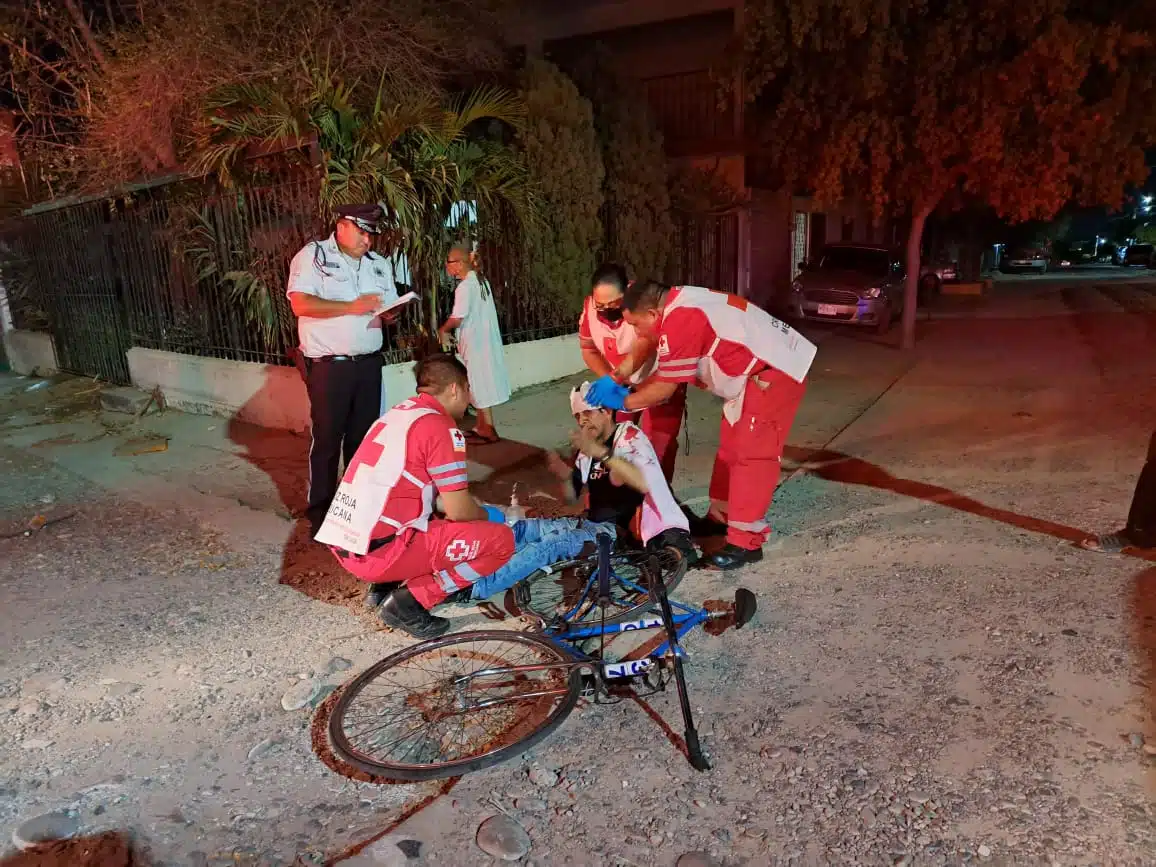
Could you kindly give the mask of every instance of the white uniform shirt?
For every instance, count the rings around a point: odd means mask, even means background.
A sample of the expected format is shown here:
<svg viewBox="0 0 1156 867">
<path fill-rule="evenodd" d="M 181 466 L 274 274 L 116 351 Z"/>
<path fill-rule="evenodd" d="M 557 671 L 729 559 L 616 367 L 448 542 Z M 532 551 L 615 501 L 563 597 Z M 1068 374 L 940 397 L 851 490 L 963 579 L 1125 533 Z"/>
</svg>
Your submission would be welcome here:
<svg viewBox="0 0 1156 867">
<path fill-rule="evenodd" d="M 408 271 L 401 255 L 388 259 L 374 253 L 368 253 L 359 260 L 350 258 L 341 252 L 332 234 L 327 240 L 309 243 L 295 255 L 290 265 L 287 295 L 299 292 L 334 301 L 352 301 L 362 294 L 379 294 L 384 305 L 398 297 L 395 276 L 400 267 Z M 381 320 L 371 313 L 323 318 L 303 316 L 298 318 L 298 330 L 301 349 L 305 357 L 316 358 L 333 355 L 362 355 L 379 351 L 383 344 Z"/>
</svg>

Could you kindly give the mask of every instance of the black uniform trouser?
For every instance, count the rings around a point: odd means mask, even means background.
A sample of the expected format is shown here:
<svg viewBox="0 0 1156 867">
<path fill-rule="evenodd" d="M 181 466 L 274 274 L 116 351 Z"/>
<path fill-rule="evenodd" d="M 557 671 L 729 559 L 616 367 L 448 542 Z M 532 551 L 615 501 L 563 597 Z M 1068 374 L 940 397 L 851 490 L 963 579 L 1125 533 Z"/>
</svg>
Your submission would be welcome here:
<svg viewBox="0 0 1156 867">
<path fill-rule="evenodd" d="M 1154 433 L 1149 448 L 1148 458 L 1139 476 L 1130 508 L 1125 533 L 1135 545 L 1146 548 L 1156 547 L 1156 433 Z"/>
<path fill-rule="evenodd" d="M 338 482 L 339 460 L 342 456 L 347 467 L 370 428 L 380 415 L 383 359 L 379 352 L 369 355 L 346 357 L 339 356 L 305 360 L 306 384 L 311 406 L 312 441 L 309 456 L 309 483 L 306 516 L 315 529 L 319 528 L 336 493 Z"/>
</svg>

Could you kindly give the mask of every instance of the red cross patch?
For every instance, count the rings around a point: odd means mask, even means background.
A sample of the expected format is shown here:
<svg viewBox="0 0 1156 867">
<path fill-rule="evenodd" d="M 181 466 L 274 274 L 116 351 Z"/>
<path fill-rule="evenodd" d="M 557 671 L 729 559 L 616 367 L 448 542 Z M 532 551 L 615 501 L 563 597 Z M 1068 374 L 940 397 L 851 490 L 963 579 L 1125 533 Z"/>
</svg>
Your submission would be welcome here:
<svg viewBox="0 0 1156 867">
<path fill-rule="evenodd" d="M 464 452 L 467 450 L 465 437 L 461 430 L 456 428 L 451 428 L 450 433 L 454 451 L 460 452 Z"/>
<path fill-rule="evenodd" d="M 446 560 L 457 563 L 465 561 L 469 558 L 471 551 L 471 547 L 469 543 L 461 539 L 454 539 L 447 547 L 445 553 Z"/>
<path fill-rule="evenodd" d="M 667 335 L 663 334 L 660 338 L 657 351 L 659 356 L 666 356 L 670 353 Z"/>
</svg>

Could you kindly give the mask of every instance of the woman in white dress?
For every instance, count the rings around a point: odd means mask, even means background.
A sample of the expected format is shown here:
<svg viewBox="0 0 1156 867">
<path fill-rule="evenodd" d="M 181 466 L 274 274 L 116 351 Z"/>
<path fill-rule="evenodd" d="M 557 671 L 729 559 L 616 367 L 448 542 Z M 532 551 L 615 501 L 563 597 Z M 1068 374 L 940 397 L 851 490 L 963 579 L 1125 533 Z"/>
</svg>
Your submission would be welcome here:
<svg viewBox="0 0 1156 867">
<path fill-rule="evenodd" d="M 447 273 L 458 280 L 452 314 L 438 330 L 442 347 L 448 351 L 450 344 L 450 332 L 455 330 L 459 355 L 467 368 L 473 404 L 478 414 L 477 424 L 469 436 L 474 442 L 493 443 L 499 440 L 493 421 L 492 407 L 508 401 L 511 392 L 495 304 L 489 282 L 477 271 L 479 261 L 468 245 L 453 245 L 447 257 Z"/>
</svg>

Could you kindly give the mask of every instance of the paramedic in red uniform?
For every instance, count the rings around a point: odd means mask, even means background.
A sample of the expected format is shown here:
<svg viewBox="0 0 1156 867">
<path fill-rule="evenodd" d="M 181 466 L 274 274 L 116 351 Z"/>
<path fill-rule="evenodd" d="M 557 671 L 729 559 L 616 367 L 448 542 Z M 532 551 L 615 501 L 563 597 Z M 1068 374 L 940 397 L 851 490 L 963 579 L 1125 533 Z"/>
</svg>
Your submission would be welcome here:
<svg viewBox="0 0 1156 867">
<path fill-rule="evenodd" d="M 771 532 L 766 517 L 779 476 L 782 451 L 805 389 L 805 380 L 817 348 L 802 335 L 739 296 L 698 287 L 667 287 L 652 281 L 637 281 L 626 289 L 623 300 L 624 317 L 641 335 L 657 341 L 658 374 L 632 393 L 607 377 L 592 385 L 586 402 L 611 409 L 640 410 L 666 400 L 682 384 L 695 382 L 725 400 L 720 433 L 720 443 L 711 478 L 708 520 L 726 527 L 727 544 L 707 561 L 714 569 L 731 570 L 762 559 L 762 547 Z"/>
<path fill-rule="evenodd" d="M 371 593 L 384 598 L 377 610 L 382 622 L 419 638 L 432 638 L 448 630 L 450 622 L 429 612 L 444 601 L 468 603 L 504 590 L 540 566 L 575 555 L 601 531 L 616 537 L 615 528 L 572 519 L 519 521 L 508 527 L 503 513 L 494 506 L 483 506 L 468 493 L 465 438 L 456 423 L 464 416 L 471 397 L 466 366 L 450 355 L 434 355 L 416 364 L 417 396 L 390 409 L 371 427 L 344 475 L 316 540 L 330 546 L 343 566 L 356 577 L 371 584 Z M 435 500 L 440 497 L 444 518 L 434 515 Z"/>
<path fill-rule="evenodd" d="M 622 385 L 636 386 L 645 381 L 655 370 L 655 341 L 640 337 L 632 325 L 624 321 L 622 306 L 623 293 L 628 285 L 626 271 L 621 265 L 609 263 L 599 267 L 592 277 L 592 294 L 586 299 L 579 323 L 579 339 L 583 358 L 588 368 L 598 377 L 609 376 Z M 659 457 L 667 482 L 672 481 L 677 454 L 677 440 L 685 410 L 686 386 L 681 383 L 666 402 L 645 408 L 640 419 L 624 412 L 617 421 L 637 421 Z"/>
</svg>

